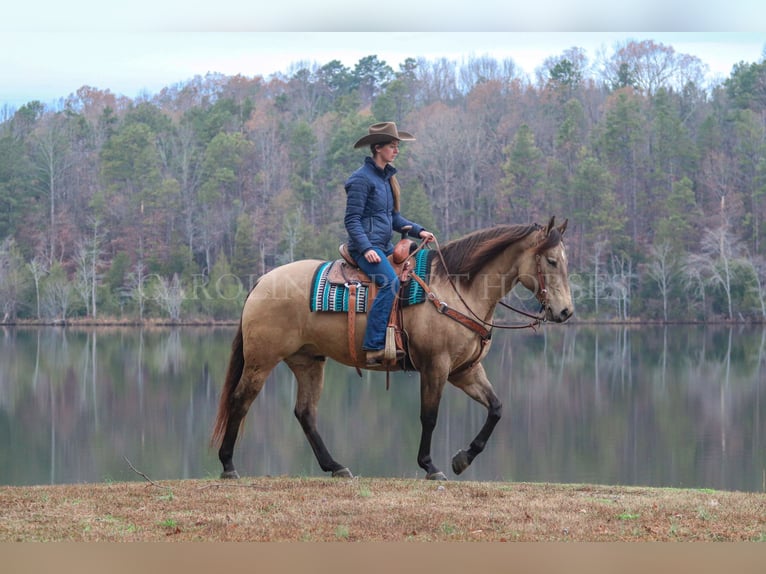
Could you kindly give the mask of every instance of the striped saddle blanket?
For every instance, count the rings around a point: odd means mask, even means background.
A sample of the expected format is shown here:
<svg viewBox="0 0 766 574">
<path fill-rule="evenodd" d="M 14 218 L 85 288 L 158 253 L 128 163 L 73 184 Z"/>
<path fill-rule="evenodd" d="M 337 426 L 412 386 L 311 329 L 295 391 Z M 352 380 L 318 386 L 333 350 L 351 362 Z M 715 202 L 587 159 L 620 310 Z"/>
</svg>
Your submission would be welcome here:
<svg viewBox="0 0 766 574">
<path fill-rule="evenodd" d="M 349 289 L 345 284 L 331 281 L 329 277 L 332 265 L 340 265 L 342 260 L 324 262 L 316 270 L 311 284 L 310 311 L 339 312 L 349 312 Z M 416 274 L 424 280 L 427 285 L 430 281 L 431 258 L 436 252 L 431 250 L 422 250 L 415 253 L 414 263 L 411 272 Z M 400 294 L 402 307 L 418 304 L 425 301 L 426 295 L 421 286 L 415 281 L 410 280 L 403 288 Z M 355 312 L 366 313 L 371 303 L 369 299 L 369 289 L 367 285 L 360 285 L 357 289 Z"/>
</svg>

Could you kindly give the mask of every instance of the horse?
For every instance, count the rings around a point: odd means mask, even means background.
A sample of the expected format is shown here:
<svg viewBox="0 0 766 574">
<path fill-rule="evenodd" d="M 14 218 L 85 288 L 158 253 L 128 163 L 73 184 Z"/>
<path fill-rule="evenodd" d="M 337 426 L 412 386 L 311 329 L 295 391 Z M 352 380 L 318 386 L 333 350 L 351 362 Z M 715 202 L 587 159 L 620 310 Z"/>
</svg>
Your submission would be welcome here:
<svg viewBox="0 0 766 574">
<path fill-rule="evenodd" d="M 557 226 L 553 217 L 546 226 L 535 224 L 504 224 L 475 231 L 436 249 L 440 256 L 431 258 L 429 284 L 424 284 L 430 302 L 402 308 L 402 323 L 408 339 L 408 366 L 419 373 L 421 394 L 420 416 L 421 434 L 416 463 L 425 471 L 425 479 L 447 480 L 446 476 L 434 463 L 431 456 L 431 437 L 436 426 L 440 400 L 447 381 L 488 409 L 485 423 L 467 448 L 459 450 L 452 459 L 452 471 L 459 476 L 483 450 L 502 414 L 502 406 L 481 363 L 490 346 L 492 327 L 511 327 L 492 323 L 495 307 L 518 282 L 534 294 L 542 306 L 537 321 L 565 322 L 574 313 L 563 236 L 567 222 Z M 263 387 L 268 376 L 280 361 L 286 363 L 298 383 L 294 412 L 322 470 L 336 477 L 353 477 L 351 471 L 333 458 L 317 430 L 318 405 L 324 382 L 325 360 L 329 358 L 348 366 L 378 370 L 392 368 L 355 363 L 352 357 L 364 357 L 361 347 L 366 322 L 364 313 L 356 314 L 355 351 L 349 343 L 347 313 L 310 311 L 311 282 L 322 261 L 311 259 L 284 264 L 260 276 L 245 300 L 219 401 L 211 442 L 217 449 L 222 468 L 221 478 L 240 478 L 233 463 L 234 445 L 249 408 Z"/>
</svg>

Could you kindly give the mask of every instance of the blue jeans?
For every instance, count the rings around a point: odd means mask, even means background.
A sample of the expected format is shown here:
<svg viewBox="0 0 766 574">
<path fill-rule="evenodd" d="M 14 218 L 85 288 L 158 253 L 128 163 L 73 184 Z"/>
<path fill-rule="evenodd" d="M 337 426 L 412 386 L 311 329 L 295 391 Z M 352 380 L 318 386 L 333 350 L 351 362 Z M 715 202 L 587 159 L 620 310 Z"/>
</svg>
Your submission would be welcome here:
<svg viewBox="0 0 766 574">
<path fill-rule="evenodd" d="M 378 290 L 372 305 L 367 314 L 367 324 L 362 349 L 367 350 L 379 350 L 385 348 L 386 329 L 395 298 L 400 288 L 400 281 L 383 251 L 374 247 L 381 259 L 380 263 L 371 263 L 366 260 L 363 255 L 355 259 L 359 267 L 368 274 L 378 287 Z"/>
</svg>

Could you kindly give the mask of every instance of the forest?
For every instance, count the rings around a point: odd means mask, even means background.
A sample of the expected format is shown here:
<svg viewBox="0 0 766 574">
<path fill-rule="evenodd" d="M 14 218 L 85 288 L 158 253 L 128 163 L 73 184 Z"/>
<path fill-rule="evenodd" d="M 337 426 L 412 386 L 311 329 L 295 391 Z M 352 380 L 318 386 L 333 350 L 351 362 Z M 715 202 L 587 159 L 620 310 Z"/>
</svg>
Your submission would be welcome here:
<svg viewBox="0 0 766 574">
<path fill-rule="evenodd" d="M 362 162 L 367 150 L 352 147 L 374 121 L 393 121 L 418 139 L 403 144 L 397 162 L 404 215 L 434 231 L 441 245 L 474 230 L 499 224 L 570 220 L 565 237 L 577 316 L 581 319 L 623 321 L 766 321 L 766 51 L 759 62 L 738 62 L 726 78 L 706 81 L 707 65 L 696 57 L 649 39 L 625 41 L 593 62 L 576 46 L 545 60 L 530 79 L 512 60 L 473 55 L 460 61 L 410 57 L 395 70 L 373 54 L 348 67 L 336 60 L 324 63 L 295 62 L 286 72 L 267 77 L 209 73 L 134 99 L 86 85 L 52 105 L 33 100 L 17 109 L 0 109 L 0 322 L 237 320 L 244 298 L 257 277 L 274 267 L 301 258 L 332 259 L 343 239 L 344 181 Z"/>
</svg>

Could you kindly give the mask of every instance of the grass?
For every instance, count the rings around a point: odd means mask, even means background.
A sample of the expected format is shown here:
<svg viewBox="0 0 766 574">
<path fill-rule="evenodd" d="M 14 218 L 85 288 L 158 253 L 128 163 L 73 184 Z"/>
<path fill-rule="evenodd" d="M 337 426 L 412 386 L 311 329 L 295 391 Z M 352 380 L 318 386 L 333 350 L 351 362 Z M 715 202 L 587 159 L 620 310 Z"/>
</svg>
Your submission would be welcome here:
<svg viewBox="0 0 766 574">
<path fill-rule="evenodd" d="M 311 541 L 315 542 L 398 541 L 430 542 L 441 541 L 763 541 L 766 537 L 766 494 L 756 493 L 581 485 L 477 482 L 433 482 L 421 480 L 358 478 L 352 480 L 321 478 L 257 477 L 224 482 L 214 479 L 18 487 L 0 487 L 0 541 Z"/>
</svg>

